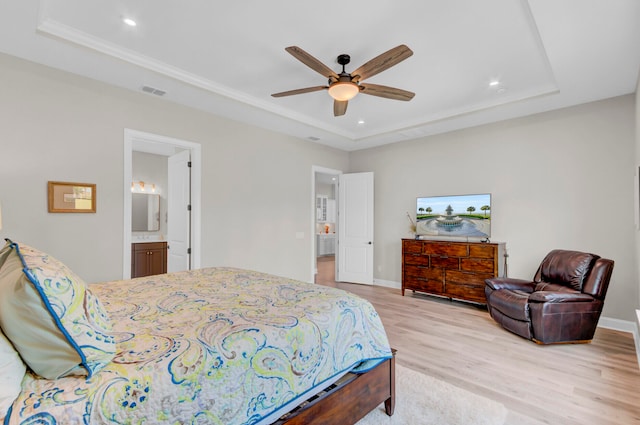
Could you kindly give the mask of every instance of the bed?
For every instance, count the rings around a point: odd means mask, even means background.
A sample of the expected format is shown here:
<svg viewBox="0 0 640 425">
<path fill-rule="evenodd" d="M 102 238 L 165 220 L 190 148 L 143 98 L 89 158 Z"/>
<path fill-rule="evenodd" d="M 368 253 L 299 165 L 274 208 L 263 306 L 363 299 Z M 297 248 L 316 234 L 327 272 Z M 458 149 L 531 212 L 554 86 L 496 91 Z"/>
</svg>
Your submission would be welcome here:
<svg viewBox="0 0 640 425">
<path fill-rule="evenodd" d="M 88 285 L 55 258 L 28 246 L 9 241 L 0 253 L 0 368 L 3 378 L 0 405 L 5 424 L 137 424 L 141 423 L 252 424 L 354 423 L 383 401 L 388 415 L 394 413 L 394 357 L 379 317 L 369 302 L 341 290 L 235 268 L 212 268 Z"/>
</svg>

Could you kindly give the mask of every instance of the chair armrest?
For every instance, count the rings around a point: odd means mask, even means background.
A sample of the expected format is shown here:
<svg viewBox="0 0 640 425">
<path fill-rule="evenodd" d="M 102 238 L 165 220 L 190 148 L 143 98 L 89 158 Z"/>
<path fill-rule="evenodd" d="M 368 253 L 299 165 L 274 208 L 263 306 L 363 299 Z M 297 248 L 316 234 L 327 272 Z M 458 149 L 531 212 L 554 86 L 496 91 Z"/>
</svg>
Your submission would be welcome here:
<svg viewBox="0 0 640 425">
<path fill-rule="evenodd" d="M 499 277 L 495 278 L 485 279 L 485 284 L 491 288 L 495 290 L 504 289 L 516 290 L 520 290 L 527 293 L 532 293 L 535 287 L 535 283 L 529 280 L 520 279 L 504 277 Z"/>
<path fill-rule="evenodd" d="M 595 300 L 595 298 L 589 294 L 579 293 L 558 292 L 546 291 L 537 291 L 529 296 L 529 301 L 532 302 L 555 303 L 582 302 L 590 302 Z"/>
</svg>

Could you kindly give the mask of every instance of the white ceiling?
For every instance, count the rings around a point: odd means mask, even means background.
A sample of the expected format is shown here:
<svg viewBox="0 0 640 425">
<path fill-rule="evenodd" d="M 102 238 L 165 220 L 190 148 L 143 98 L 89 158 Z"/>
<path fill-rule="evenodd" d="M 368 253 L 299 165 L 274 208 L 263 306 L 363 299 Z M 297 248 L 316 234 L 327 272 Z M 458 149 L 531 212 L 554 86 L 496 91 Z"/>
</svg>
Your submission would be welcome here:
<svg viewBox="0 0 640 425">
<path fill-rule="evenodd" d="M 410 0 L 376 1 L 354 0 L 338 3 L 297 0 L 176 1 L 164 0 L 0 0 L 0 52 L 2 52 L 139 92 L 146 86 L 165 91 L 164 99 L 348 151 L 356 150 L 635 92 L 640 66 L 640 0 Z M 341 72 L 335 58 L 344 52 L 352 57 L 347 72 L 399 44 L 406 44 L 415 52 L 411 57 L 366 81 L 416 92 L 413 101 L 405 102 L 360 94 L 350 101 L 346 115 L 333 117 L 333 100 L 323 91 L 280 98 L 271 98 L 270 93 L 326 84 L 326 79 L 284 51 L 285 46 L 297 45 L 337 72 Z M 138 25 L 130 28 L 122 22 L 123 16 L 135 19 Z M 499 81 L 498 86 L 489 86 L 490 81 Z"/>
</svg>

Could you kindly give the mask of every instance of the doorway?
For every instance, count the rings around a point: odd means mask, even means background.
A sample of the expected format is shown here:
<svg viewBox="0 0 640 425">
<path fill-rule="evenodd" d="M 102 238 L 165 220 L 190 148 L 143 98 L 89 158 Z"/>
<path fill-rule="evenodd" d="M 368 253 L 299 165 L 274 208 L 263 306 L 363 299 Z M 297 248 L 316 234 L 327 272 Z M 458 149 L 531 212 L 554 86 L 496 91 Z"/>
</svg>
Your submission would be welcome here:
<svg viewBox="0 0 640 425">
<path fill-rule="evenodd" d="M 341 171 L 312 166 L 312 236 L 312 261 L 311 282 L 315 282 L 319 272 L 334 269 L 334 281 L 373 285 L 373 276 L 374 190 L 372 172 L 342 173 Z M 323 210 L 321 187 L 324 178 L 329 178 L 332 192 L 335 197 L 334 212 L 329 208 L 326 213 L 335 215 L 334 222 L 323 223 L 327 216 Z M 334 233 L 334 250 L 333 259 L 320 249 L 321 238 L 328 233 Z M 326 257 L 321 259 L 323 267 L 319 267 L 319 257 Z M 319 279 L 328 279 L 328 276 L 323 274 Z"/>
<path fill-rule="evenodd" d="M 144 152 L 171 158 L 180 152 L 187 152 L 190 158 L 190 174 L 189 185 L 187 190 L 190 194 L 190 205 L 189 226 L 183 227 L 185 235 L 180 235 L 180 239 L 189 241 L 189 262 L 182 268 L 199 268 L 201 261 L 201 240 L 200 236 L 201 224 L 201 150 L 200 144 L 158 135 L 125 129 L 124 136 L 124 175 L 123 198 L 124 229 L 123 260 L 123 279 L 129 279 L 131 274 L 132 219 L 131 214 L 132 202 L 133 160 L 134 152 Z M 171 186 L 173 182 L 169 181 L 167 186 Z M 169 214 L 167 220 L 171 219 Z"/>
<path fill-rule="evenodd" d="M 319 283 L 330 283 L 335 282 L 337 264 L 336 260 L 338 256 L 337 248 L 338 244 L 338 222 L 337 218 L 338 204 L 338 187 L 339 177 L 342 171 L 313 166 L 312 171 L 312 233 L 313 248 L 312 253 L 313 257 L 312 264 L 312 282 Z"/>
</svg>

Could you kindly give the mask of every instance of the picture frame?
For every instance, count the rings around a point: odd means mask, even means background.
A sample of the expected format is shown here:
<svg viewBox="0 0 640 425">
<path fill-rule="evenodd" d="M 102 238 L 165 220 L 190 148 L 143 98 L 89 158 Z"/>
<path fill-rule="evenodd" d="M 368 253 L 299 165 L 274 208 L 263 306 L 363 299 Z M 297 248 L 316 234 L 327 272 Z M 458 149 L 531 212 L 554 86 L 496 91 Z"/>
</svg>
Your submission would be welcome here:
<svg viewBox="0 0 640 425">
<path fill-rule="evenodd" d="M 84 183 L 48 181 L 48 212 L 53 213 L 96 213 L 96 184 Z"/>
</svg>

